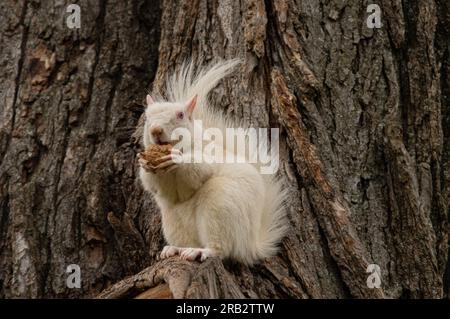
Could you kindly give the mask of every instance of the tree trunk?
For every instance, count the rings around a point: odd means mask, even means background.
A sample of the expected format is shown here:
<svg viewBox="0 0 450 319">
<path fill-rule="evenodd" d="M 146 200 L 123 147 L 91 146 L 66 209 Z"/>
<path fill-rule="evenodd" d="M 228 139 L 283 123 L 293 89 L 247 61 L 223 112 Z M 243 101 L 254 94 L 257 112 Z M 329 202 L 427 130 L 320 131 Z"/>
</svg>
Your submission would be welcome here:
<svg viewBox="0 0 450 319">
<path fill-rule="evenodd" d="M 81 29 L 69 29 L 65 24 L 67 3 L 8 1 L 0 4 L 0 62 L 1 68 L 0 109 L 0 297 L 127 297 L 150 298 L 180 297 L 339 298 L 440 298 L 449 296 L 448 231 L 448 210 L 450 194 L 449 135 L 449 35 L 450 17 L 449 4 L 443 0 L 409 2 L 381 0 L 381 29 L 369 29 L 366 24 L 368 1 L 232 0 L 154 1 L 132 0 L 81 1 Z M 252 267 L 213 258 L 203 263 L 181 261 L 175 257 L 158 262 L 157 257 L 163 245 L 158 208 L 137 180 L 136 152 L 140 150 L 143 104 L 147 90 L 163 85 L 165 77 L 187 58 L 208 60 L 239 57 L 245 61 L 236 73 L 223 81 L 211 94 L 217 108 L 256 127 L 281 127 L 280 174 L 289 182 L 289 232 L 278 255 Z M 81 267 L 81 289 L 68 288 L 66 268 L 73 263 Z M 379 265 L 381 288 L 372 288 L 369 264 Z"/>
</svg>

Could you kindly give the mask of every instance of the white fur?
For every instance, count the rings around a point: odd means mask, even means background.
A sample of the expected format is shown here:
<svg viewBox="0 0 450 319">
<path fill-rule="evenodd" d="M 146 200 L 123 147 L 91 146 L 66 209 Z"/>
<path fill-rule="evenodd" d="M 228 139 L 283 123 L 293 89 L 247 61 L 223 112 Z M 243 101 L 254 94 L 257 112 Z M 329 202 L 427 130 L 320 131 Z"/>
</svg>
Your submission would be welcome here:
<svg viewBox="0 0 450 319">
<path fill-rule="evenodd" d="M 161 211 L 163 232 L 168 245 L 161 254 L 163 258 L 178 254 L 183 258 L 190 260 L 200 257 L 201 261 L 210 256 L 217 256 L 234 259 L 246 264 L 254 264 L 257 260 L 274 255 L 277 250 L 277 245 L 287 229 L 283 204 L 286 195 L 279 180 L 271 176 L 261 175 L 258 168 L 260 164 L 225 164 L 187 163 L 173 166 L 172 170 L 151 172 L 141 166 L 139 174 L 144 188 L 153 194 Z M 207 96 L 210 90 L 240 62 L 232 60 L 219 63 L 195 73 L 192 64 L 184 65 L 181 70 L 168 80 L 165 94 L 171 103 L 161 101 L 161 95 L 155 95 L 157 101 L 147 107 L 143 141 L 146 147 L 154 142 L 150 132 L 151 126 L 158 125 L 164 129 L 163 140 L 167 141 L 173 129 L 180 126 L 192 129 L 191 119 L 185 118 L 181 120 L 176 117 L 177 112 L 186 111 L 186 104 L 197 93 L 198 99 L 193 115 L 194 119 L 202 119 L 206 127 L 218 127 L 222 129 L 233 124 L 221 114 L 213 111 L 208 105 Z"/>
</svg>

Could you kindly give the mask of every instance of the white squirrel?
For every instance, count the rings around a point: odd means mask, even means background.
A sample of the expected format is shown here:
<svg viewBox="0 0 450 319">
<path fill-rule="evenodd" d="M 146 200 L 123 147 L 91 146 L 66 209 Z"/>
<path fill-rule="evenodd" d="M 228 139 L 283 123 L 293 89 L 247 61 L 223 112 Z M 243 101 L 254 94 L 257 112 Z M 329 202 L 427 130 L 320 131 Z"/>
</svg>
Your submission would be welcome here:
<svg viewBox="0 0 450 319">
<path fill-rule="evenodd" d="M 165 258 L 178 255 L 187 260 L 205 259 L 214 256 L 231 259 L 250 265 L 261 259 L 272 256 L 277 252 L 277 245 L 285 234 L 287 227 L 284 203 L 286 194 L 279 179 L 260 173 L 258 163 L 180 163 L 174 158 L 180 156 L 184 159 L 188 154 L 191 145 L 184 145 L 182 152 L 174 146 L 171 154 L 163 157 L 160 165 L 153 167 L 138 153 L 140 168 L 139 174 L 144 189 L 152 193 L 161 211 L 163 233 L 168 245 L 162 251 L 160 257 Z M 192 132 L 194 127 L 194 119 L 201 120 L 204 127 L 224 128 L 237 126 L 223 114 L 214 110 L 209 106 L 207 98 L 209 92 L 241 62 L 237 60 L 230 60 L 214 64 L 195 72 L 193 63 L 186 63 L 167 81 L 164 100 L 161 95 L 147 95 L 143 139 L 144 146 L 173 142 L 171 135 L 176 128 L 184 128 Z M 229 150 L 217 141 L 218 145 L 228 152 Z M 246 154 L 236 154 L 237 150 L 231 150 L 238 157 Z M 182 145 L 183 141 L 178 140 L 178 146 Z"/>
</svg>

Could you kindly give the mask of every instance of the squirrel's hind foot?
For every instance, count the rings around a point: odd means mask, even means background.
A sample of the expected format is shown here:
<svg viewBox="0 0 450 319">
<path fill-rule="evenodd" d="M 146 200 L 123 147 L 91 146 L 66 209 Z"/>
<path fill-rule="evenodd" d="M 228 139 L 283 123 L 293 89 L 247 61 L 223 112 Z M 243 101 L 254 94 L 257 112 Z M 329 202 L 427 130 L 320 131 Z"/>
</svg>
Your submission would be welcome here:
<svg viewBox="0 0 450 319">
<path fill-rule="evenodd" d="M 166 245 L 168 246 L 165 246 L 160 254 L 160 259 L 163 259 L 171 257 L 177 255 L 179 255 L 182 250 L 182 248 L 174 246 Z"/>
<path fill-rule="evenodd" d="M 165 246 L 160 254 L 160 259 L 165 259 L 173 256 L 180 255 L 180 258 L 184 260 L 193 261 L 198 259 L 201 261 L 205 261 L 209 257 L 213 257 L 218 255 L 210 248 L 183 248 L 169 245 Z"/>
<path fill-rule="evenodd" d="M 217 255 L 218 254 L 215 254 L 213 250 L 209 248 L 183 248 L 181 252 L 180 257 L 185 260 L 194 261 L 198 258 L 201 262 L 205 261 L 208 257 L 213 257 Z"/>
</svg>

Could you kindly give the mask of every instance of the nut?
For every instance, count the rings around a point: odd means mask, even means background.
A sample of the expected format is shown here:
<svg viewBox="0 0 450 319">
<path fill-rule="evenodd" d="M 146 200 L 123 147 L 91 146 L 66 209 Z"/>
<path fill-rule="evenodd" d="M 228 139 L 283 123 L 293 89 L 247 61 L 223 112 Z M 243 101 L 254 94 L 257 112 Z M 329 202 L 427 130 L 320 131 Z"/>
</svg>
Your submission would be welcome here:
<svg viewBox="0 0 450 319">
<path fill-rule="evenodd" d="M 160 164 L 161 164 L 161 157 L 171 154 L 172 146 L 171 144 L 165 144 L 161 145 L 157 144 L 153 144 L 148 147 L 147 147 L 145 151 L 141 153 L 142 158 L 148 161 L 152 166 L 156 166 Z"/>
</svg>

